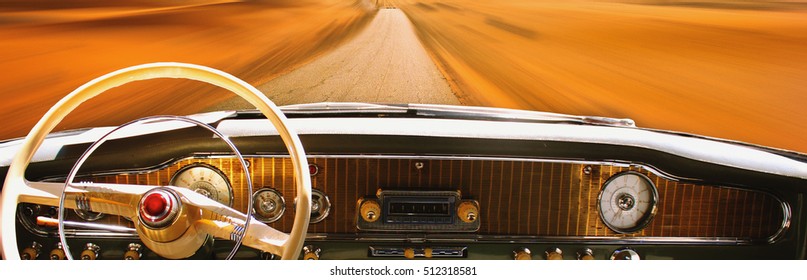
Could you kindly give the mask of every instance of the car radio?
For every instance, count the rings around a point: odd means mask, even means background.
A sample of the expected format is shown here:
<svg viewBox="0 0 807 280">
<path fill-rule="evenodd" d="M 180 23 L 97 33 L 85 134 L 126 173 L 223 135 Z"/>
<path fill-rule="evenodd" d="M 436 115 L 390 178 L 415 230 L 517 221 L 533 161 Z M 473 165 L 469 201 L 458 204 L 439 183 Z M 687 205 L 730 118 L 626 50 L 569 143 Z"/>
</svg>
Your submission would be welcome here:
<svg viewBox="0 0 807 280">
<path fill-rule="evenodd" d="M 384 190 L 379 189 L 375 197 L 366 197 L 359 200 L 357 210 L 357 226 L 359 230 L 374 231 L 431 231 L 454 232 L 473 232 L 478 230 L 480 226 L 479 213 L 479 205 L 476 200 L 462 199 L 460 191 L 406 191 Z"/>
</svg>

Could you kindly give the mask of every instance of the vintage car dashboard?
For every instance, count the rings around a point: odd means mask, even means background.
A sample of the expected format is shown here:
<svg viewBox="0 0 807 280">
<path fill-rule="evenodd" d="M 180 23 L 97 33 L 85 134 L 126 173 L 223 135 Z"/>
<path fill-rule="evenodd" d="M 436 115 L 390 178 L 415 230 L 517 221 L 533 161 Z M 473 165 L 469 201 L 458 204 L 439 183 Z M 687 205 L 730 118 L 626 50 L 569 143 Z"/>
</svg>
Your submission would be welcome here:
<svg viewBox="0 0 807 280">
<path fill-rule="evenodd" d="M 803 193 L 807 180 L 706 162 L 649 147 L 540 139 L 492 139 L 488 137 L 456 137 L 441 135 L 389 135 L 366 133 L 308 133 L 302 128 L 301 137 L 306 148 L 314 193 L 311 220 L 302 257 L 328 259 L 443 258 L 494 259 L 804 259 L 805 250 Z M 256 122 L 246 114 L 215 123 L 232 138 L 244 154 L 253 184 L 253 193 L 248 192 L 244 169 L 219 141 L 196 128 L 183 128 L 108 141 L 85 165 L 76 181 L 152 185 L 171 185 L 189 188 L 245 213 L 251 200 L 256 219 L 286 233 L 293 223 L 295 189 L 291 164 L 278 137 L 255 127 Z M 136 257 L 147 259 L 160 258 L 141 245 L 128 219 L 83 211 L 67 211 L 66 234 L 75 258 L 122 259 Z M 49 206 L 19 204 L 17 216 L 18 245 L 22 253 L 40 259 L 61 258 L 54 218 L 58 210 Z M 28 180 L 63 183 L 66 172 L 89 143 L 66 144 L 49 160 L 32 163 L 27 173 Z M 232 241 L 209 240 L 193 258 L 224 258 L 232 248 Z M 241 259 L 274 258 L 270 255 L 244 246 L 235 257 Z M 350 120 L 323 116 L 304 120 L 312 123 Z M 487 121 L 468 120 L 467 126 Z M 372 121 L 384 121 L 375 114 Z M 638 130 L 630 127 L 608 129 Z"/>
</svg>

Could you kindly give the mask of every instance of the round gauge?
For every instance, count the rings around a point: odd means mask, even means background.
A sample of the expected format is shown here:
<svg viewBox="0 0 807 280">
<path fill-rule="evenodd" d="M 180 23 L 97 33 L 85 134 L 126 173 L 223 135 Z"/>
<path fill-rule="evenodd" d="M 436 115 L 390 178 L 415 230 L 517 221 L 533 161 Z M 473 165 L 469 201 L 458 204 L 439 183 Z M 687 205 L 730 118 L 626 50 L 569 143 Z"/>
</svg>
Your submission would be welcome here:
<svg viewBox="0 0 807 280">
<path fill-rule="evenodd" d="M 170 185 L 191 189 L 192 190 L 225 205 L 232 206 L 233 196 L 231 187 L 227 178 L 221 171 L 210 165 L 200 163 L 196 163 L 184 167 L 176 172 L 170 181 Z"/>
<path fill-rule="evenodd" d="M 258 220 L 269 223 L 279 220 L 285 212 L 285 201 L 281 193 L 274 189 L 268 188 L 262 188 L 253 194 L 253 206 L 254 212 L 257 216 Z"/>
<path fill-rule="evenodd" d="M 324 220 L 329 214 L 331 208 L 331 204 L 329 198 L 325 193 L 320 190 L 316 189 L 312 189 L 312 195 L 311 193 L 312 201 L 311 210 L 310 223 L 318 223 Z M 297 200 L 295 197 L 294 203 L 295 209 Z"/>
<path fill-rule="evenodd" d="M 606 181 L 600 193 L 598 206 L 601 219 L 609 228 L 619 233 L 632 233 L 640 230 L 647 226 L 655 214 L 658 197 L 657 189 L 648 177 L 642 174 L 632 171 L 627 171 L 613 176 Z"/>
</svg>

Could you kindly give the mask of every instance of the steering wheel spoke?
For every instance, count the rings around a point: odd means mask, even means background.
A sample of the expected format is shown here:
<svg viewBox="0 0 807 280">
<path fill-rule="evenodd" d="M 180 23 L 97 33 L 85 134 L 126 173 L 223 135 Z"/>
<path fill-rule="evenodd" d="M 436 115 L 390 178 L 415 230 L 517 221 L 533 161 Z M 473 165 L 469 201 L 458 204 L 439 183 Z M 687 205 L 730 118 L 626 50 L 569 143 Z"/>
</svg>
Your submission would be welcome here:
<svg viewBox="0 0 807 280">
<path fill-rule="evenodd" d="M 200 231 L 222 239 L 233 240 L 239 238 L 242 240 L 242 245 L 246 246 L 277 255 L 282 255 L 288 239 L 288 235 L 262 223 L 251 223 L 246 232 L 243 230 L 247 227 L 242 222 L 231 219 L 227 221 L 217 220 L 203 219 L 195 223 L 196 228 Z"/>
<path fill-rule="evenodd" d="M 194 225 L 199 232 L 206 233 L 218 238 L 230 240 L 241 239 L 243 245 L 257 249 L 277 255 L 283 255 L 283 249 L 289 237 L 288 235 L 269 226 L 263 223 L 251 221 L 249 227 L 246 227 L 246 215 L 229 207 L 222 205 L 207 197 L 191 190 L 182 188 L 170 187 L 182 196 L 182 199 L 186 206 L 197 208 L 201 211 L 201 219 L 195 222 Z"/>
<path fill-rule="evenodd" d="M 71 190 L 65 191 L 65 203 L 67 208 L 72 208 L 66 205 L 69 200 L 75 208 L 83 210 L 121 216 L 133 219 L 137 217 L 139 201 L 143 194 L 156 186 L 120 184 L 94 183 L 81 182 L 68 185 Z"/>
<path fill-rule="evenodd" d="M 64 208 L 77 209 L 127 217 L 131 218 L 137 215 L 136 210 L 139 198 L 147 191 L 158 186 L 152 186 L 121 184 L 92 183 L 81 182 L 68 185 L 65 191 L 65 197 Z M 15 188 L 19 193 L 19 203 L 28 203 L 59 207 L 59 197 L 65 187 L 63 183 L 33 182 L 22 180 L 16 183 Z"/>
</svg>

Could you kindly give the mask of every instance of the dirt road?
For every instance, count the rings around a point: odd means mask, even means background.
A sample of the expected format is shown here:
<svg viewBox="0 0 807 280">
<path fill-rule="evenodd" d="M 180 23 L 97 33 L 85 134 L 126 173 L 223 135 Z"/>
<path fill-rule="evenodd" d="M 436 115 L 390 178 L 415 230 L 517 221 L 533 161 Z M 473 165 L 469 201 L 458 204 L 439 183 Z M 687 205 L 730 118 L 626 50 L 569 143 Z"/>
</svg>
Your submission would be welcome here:
<svg viewBox="0 0 807 280">
<path fill-rule="evenodd" d="M 459 104 L 458 100 L 452 93 L 448 84 L 419 41 L 408 18 L 398 9 L 380 9 L 376 16 L 364 30 L 353 39 L 329 53 L 287 74 L 278 77 L 257 87 L 278 105 L 320 102 L 354 102 Z M 237 97 L 210 109 L 234 109 L 250 107 Z"/>
</svg>

